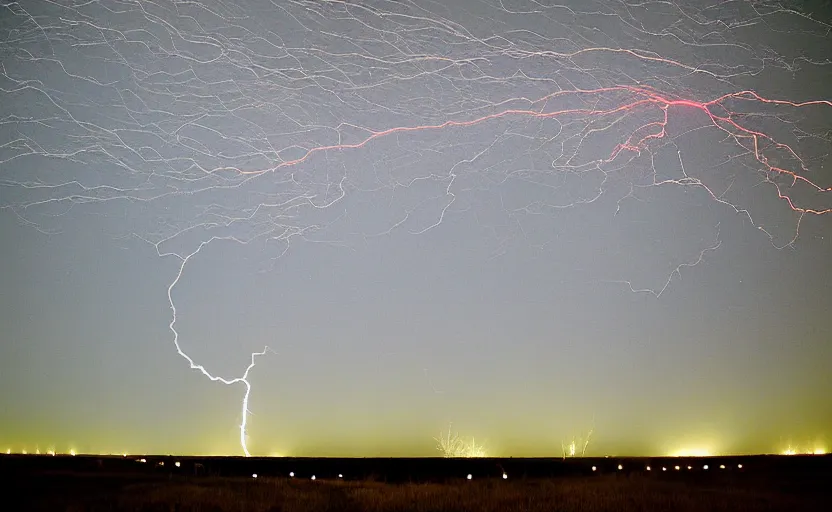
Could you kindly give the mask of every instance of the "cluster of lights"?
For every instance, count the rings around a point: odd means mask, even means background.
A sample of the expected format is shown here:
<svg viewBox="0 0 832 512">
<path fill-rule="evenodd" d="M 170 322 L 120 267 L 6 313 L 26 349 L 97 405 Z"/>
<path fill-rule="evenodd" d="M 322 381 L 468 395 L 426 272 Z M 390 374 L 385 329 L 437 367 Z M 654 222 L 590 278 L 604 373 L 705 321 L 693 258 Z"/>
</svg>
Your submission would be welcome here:
<svg viewBox="0 0 832 512">
<path fill-rule="evenodd" d="M 809 450 L 802 452 L 798 450 L 794 449 L 790 446 L 780 454 L 785 455 L 825 455 L 827 451 L 823 448 L 816 448 L 812 450 Z"/>
</svg>

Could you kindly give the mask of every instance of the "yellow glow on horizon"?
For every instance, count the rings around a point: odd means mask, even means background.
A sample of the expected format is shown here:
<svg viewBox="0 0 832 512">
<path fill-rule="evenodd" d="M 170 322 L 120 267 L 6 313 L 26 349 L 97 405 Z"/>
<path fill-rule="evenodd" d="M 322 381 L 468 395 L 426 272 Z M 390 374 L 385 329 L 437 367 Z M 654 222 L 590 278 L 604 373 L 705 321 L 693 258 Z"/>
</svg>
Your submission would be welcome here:
<svg viewBox="0 0 832 512">
<path fill-rule="evenodd" d="M 76 450 L 71 448 L 69 452 L 71 456 L 76 456 Z"/>
<path fill-rule="evenodd" d="M 816 448 L 813 452 L 814 455 L 824 455 L 827 453 L 825 449 L 826 448 Z"/>
<path fill-rule="evenodd" d="M 714 455 L 710 450 L 703 448 L 685 448 L 670 454 L 670 456 L 675 457 L 709 457 Z"/>
</svg>

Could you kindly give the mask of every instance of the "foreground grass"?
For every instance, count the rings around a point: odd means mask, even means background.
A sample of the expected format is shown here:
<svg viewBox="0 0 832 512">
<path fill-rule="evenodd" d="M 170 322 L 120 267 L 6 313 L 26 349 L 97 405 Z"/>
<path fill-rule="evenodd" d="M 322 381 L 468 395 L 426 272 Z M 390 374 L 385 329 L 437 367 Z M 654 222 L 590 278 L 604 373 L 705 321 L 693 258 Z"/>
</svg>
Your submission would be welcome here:
<svg viewBox="0 0 832 512">
<path fill-rule="evenodd" d="M 832 510 L 828 494 L 821 489 L 795 489 L 788 491 L 763 483 L 712 482 L 698 483 L 653 479 L 641 476 L 622 478 L 616 476 L 570 479 L 500 481 L 488 480 L 442 484 L 410 484 L 396 485 L 370 482 L 310 481 L 305 480 L 208 478 L 192 479 L 138 479 L 123 477 L 76 476 L 41 480 L 28 489 L 25 510 L 76 511 L 125 511 L 296 512 L 315 511 L 422 512 L 605 511 L 722 511 L 731 512 Z"/>
</svg>

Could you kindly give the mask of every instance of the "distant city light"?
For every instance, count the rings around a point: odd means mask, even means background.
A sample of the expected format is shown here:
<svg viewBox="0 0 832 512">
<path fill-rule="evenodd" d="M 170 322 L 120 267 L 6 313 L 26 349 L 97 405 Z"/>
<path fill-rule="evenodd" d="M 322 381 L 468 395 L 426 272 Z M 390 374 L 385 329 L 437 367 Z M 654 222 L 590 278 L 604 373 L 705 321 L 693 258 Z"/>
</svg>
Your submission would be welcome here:
<svg viewBox="0 0 832 512">
<path fill-rule="evenodd" d="M 666 467 L 662 467 L 662 471 L 666 471 L 668 469 Z"/>
<path fill-rule="evenodd" d="M 738 469 L 742 469 L 743 467 L 743 465 L 742 464 L 738 464 Z"/>
<path fill-rule="evenodd" d="M 182 464 L 178 461 L 177 461 L 174 463 L 175 467 L 180 467 L 181 465 Z"/>
<path fill-rule="evenodd" d="M 623 465 L 619 464 L 618 466 L 618 470 L 622 470 L 623 469 Z"/>
<path fill-rule="evenodd" d="M 316 476 L 314 475 L 312 475 L 311 480 L 314 480 L 312 481 L 316 480 Z"/>
<path fill-rule="evenodd" d="M 725 465 L 720 465 L 719 468 L 721 469 L 725 469 Z"/>
<path fill-rule="evenodd" d="M 7 449 L 6 452 L 7 455 L 11 454 L 11 450 L 9 449 Z"/>
<path fill-rule="evenodd" d="M 253 473 L 252 476 L 252 478 L 256 479 L 258 477 L 257 473 Z M 314 480 L 314 477 L 313 478 Z"/>
<path fill-rule="evenodd" d="M 702 448 L 687 448 L 676 451 L 669 456 L 676 457 L 708 457 L 712 456 L 712 452 L 710 450 Z"/>
<path fill-rule="evenodd" d="M 826 450 L 822 448 L 818 448 L 813 451 L 814 456 L 815 455 L 824 455 L 826 454 Z"/>
<path fill-rule="evenodd" d="M 597 467 L 596 469 L 596 466 L 592 466 L 592 468 L 591 468 L 593 472 L 596 471 Z"/>
<path fill-rule="evenodd" d="M 339 473 L 338 476 L 338 478 L 343 478 L 343 475 Z"/>
<path fill-rule="evenodd" d="M 502 476 L 503 479 L 507 479 L 508 477 L 507 473 L 504 472 Z M 593 468 L 594 470 L 594 467 Z"/>
<path fill-rule="evenodd" d="M 687 469 L 690 470 L 692 469 L 692 466 L 687 466 Z"/>
<path fill-rule="evenodd" d="M 679 469 L 680 471 L 680 466 L 676 465 L 678 466 L 674 466 L 674 469 L 678 471 Z"/>
<path fill-rule="evenodd" d="M 72 456 L 76 456 L 76 452 L 75 449 L 70 449 L 70 455 Z"/>
<path fill-rule="evenodd" d="M 472 474 L 468 474 L 467 476 L 467 480 L 472 480 Z"/>
<path fill-rule="evenodd" d="M 649 466 L 647 466 L 646 469 L 647 471 L 651 471 L 651 467 Z"/>
<path fill-rule="evenodd" d="M 703 468 L 704 470 L 708 470 L 709 468 L 709 466 L 708 465 L 704 465 Z"/>
<path fill-rule="evenodd" d="M 289 475 L 290 477 L 294 477 L 295 476 L 294 472 L 290 472 Z"/>
<path fill-rule="evenodd" d="M 25 455 L 27 454 L 27 450 L 23 449 L 25 450 L 22 450 L 22 454 Z"/>
<path fill-rule="evenodd" d="M 140 461 L 138 462 L 142 463 L 146 463 L 146 459 L 142 458 L 138 460 Z"/>
</svg>

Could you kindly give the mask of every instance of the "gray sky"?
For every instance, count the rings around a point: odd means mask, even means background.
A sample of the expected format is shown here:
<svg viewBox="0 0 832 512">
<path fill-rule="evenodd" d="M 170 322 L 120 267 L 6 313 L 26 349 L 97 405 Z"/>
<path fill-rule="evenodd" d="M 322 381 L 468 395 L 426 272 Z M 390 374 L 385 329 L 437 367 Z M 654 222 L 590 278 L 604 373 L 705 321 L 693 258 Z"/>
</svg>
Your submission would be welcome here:
<svg viewBox="0 0 832 512">
<path fill-rule="evenodd" d="M 437 454 L 433 438 L 450 425 L 495 456 L 560 456 L 562 442 L 595 429 L 587 454 L 666 454 L 686 450 L 732 453 L 828 448 L 832 433 L 827 263 L 832 257 L 830 217 L 830 27 L 822 10 L 809 16 L 777 2 L 540 2 L 528 1 L 210 2 L 4 2 L 0 24 L 0 259 L 0 326 L 0 449 L 243 454 L 239 430 L 247 384 L 211 382 L 208 375 L 232 381 L 243 377 L 254 353 L 270 348 L 250 371 L 246 447 L 252 454 L 425 456 Z"/>
</svg>

